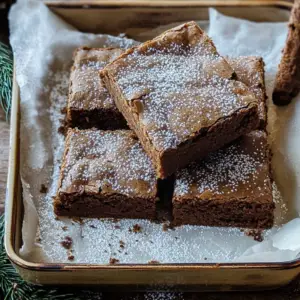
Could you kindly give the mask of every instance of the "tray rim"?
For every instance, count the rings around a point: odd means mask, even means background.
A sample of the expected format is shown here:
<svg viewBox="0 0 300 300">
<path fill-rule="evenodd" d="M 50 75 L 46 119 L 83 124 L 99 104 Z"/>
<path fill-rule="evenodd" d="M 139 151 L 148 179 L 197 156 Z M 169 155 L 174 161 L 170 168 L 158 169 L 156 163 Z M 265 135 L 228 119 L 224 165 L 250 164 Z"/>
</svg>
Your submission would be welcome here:
<svg viewBox="0 0 300 300">
<path fill-rule="evenodd" d="M 4 242 L 7 255 L 13 264 L 23 269 L 30 271 L 35 271 L 52 272 L 59 271 L 61 272 L 85 270 L 138 270 L 142 271 L 151 270 L 163 271 L 172 270 L 195 270 L 214 269 L 218 270 L 223 269 L 238 270 L 242 269 L 247 270 L 253 269 L 262 270 L 285 270 L 298 269 L 300 273 L 300 257 L 293 260 L 281 262 L 266 262 L 244 263 L 171 263 L 153 265 L 149 264 L 126 264 L 108 265 L 77 263 L 37 263 L 28 261 L 22 258 L 17 252 L 15 248 L 15 239 L 17 227 L 17 215 L 20 204 L 16 203 L 17 183 L 19 179 L 18 173 L 19 169 L 19 159 L 18 155 L 19 139 L 20 107 L 19 108 L 20 98 L 19 87 L 16 81 L 16 72 L 14 67 L 12 98 L 10 141 L 9 161 L 6 193 L 5 210 L 5 237 Z M 251 2 L 253 6 L 261 6 L 261 3 L 267 3 L 271 6 L 282 6 L 289 8 L 292 6 L 290 2 L 268 0 L 266 1 L 246 1 Z M 197 3 L 199 7 L 203 7 L 211 6 L 213 2 L 204 0 Z M 139 2 L 145 2 L 141 0 L 133 1 L 125 1 L 132 4 Z M 170 0 L 164 2 L 182 2 L 178 1 Z M 242 2 L 240 1 L 234 1 L 228 0 L 228 2 Z M 109 1 L 112 2 L 123 2 L 121 1 Z M 92 1 L 82 1 L 91 3 Z M 81 1 L 80 6 L 83 6 Z"/>
<path fill-rule="evenodd" d="M 289 8 L 293 6 L 293 3 L 286 0 L 228 0 L 224 1 L 220 0 L 153 0 L 149 1 L 145 0 L 109 0 L 105 1 L 101 0 L 71 0 L 65 1 L 61 0 L 53 1 L 45 0 L 44 2 L 48 7 L 71 8 L 80 8 L 84 7 L 88 8 L 115 7 L 121 8 L 130 7 L 149 7 L 147 8 L 156 7 L 187 7 L 185 6 L 194 7 L 204 7 L 213 6 L 218 7 L 222 6 L 226 7 L 239 6 L 271 6 L 284 7 Z"/>
</svg>

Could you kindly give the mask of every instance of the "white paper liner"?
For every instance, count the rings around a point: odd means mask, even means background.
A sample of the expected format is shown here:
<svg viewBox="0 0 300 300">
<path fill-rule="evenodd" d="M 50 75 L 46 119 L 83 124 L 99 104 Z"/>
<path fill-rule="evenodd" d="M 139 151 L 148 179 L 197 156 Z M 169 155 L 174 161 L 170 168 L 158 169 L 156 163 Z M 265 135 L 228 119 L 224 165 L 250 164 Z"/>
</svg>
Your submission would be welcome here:
<svg viewBox="0 0 300 300">
<path fill-rule="evenodd" d="M 23 228 L 23 244 L 19 254 L 29 261 L 42 262 L 69 263 L 68 256 L 73 255 L 76 263 L 108 264 L 111 258 L 117 258 L 122 263 L 147 263 L 154 260 L 164 263 L 223 262 L 238 262 L 287 261 L 295 258 L 300 248 L 300 219 L 296 218 L 285 225 L 280 226 L 298 215 L 300 203 L 296 196 L 300 186 L 299 181 L 300 163 L 298 151 L 300 120 L 299 102 L 295 99 L 291 105 L 285 108 L 275 108 L 269 100 L 269 128 L 271 132 L 271 144 L 274 155 L 272 164 L 276 181 L 284 197 L 284 202 L 275 186 L 274 199 L 277 204 L 275 227 L 264 232 L 265 240 L 261 244 L 246 235 L 239 228 L 217 228 L 194 226 L 185 226 L 164 232 L 163 225 L 140 220 L 123 220 L 116 222 L 95 219 L 84 220 L 83 224 L 67 219 L 56 220 L 53 212 L 52 199 L 56 192 L 64 139 L 57 131 L 62 117 L 61 109 L 66 105 L 68 89 L 68 81 L 73 49 L 82 45 L 102 47 L 106 46 L 119 47 L 128 47 L 134 45 L 133 41 L 111 36 L 80 33 L 58 18 L 41 3 L 34 1 L 20 1 L 11 8 L 10 17 L 11 40 L 16 62 L 17 79 L 21 92 L 21 171 L 25 212 Z M 269 97 L 272 90 L 277 65 L 280 59 L 280 52 L 285 40 L 287 30 L 285 23 L 254 23 L 224 16 L 211 9 L 209 34 L 213 39 L 222 55 L 238 56 L 243 55 L 262 55 L 266 64 L 266 79 Z M 67 235 L 73 239 L 72 252 L 65 249 L 61 243 Z M 136 224 L 141 225 L 141 232 L 137 233 L 129 230 Z M 44 194 L 40 192 L 41 184 L 48 186 L 48 192 Z"/>
</svg>

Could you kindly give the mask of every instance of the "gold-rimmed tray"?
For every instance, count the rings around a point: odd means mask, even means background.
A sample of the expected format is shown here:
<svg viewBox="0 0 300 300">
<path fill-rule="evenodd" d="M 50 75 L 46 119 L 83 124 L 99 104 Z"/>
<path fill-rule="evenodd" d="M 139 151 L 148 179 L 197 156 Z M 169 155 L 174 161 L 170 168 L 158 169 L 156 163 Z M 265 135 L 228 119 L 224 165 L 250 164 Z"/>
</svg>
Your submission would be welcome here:
<svg viewBox="0 0 300 300">
<path fill-rule="evenodd" d="M 29 263 L 18 256 L 18 250 L 21 243 L 22 201 L 20 190 L 18 157 L 19 135 L 19 102 L 18 87 L 14 79 L 14 89 L 12 117 L 11 151 L 7 198 L 6 241 L 7 252 L 10 258 L 24 278 L 35 283 L 52 284 L 101 284 L 108 285 L 112 284 L 127 285 L 133 284 L 142 285 L 150 284 L 155 285 L 175 285 L 200 287 L 207 289 L 214 289 L 218 288 L 223 290 L 253 288 L 270 288 L 285 284 L 295 277 L 299 272 L 300 260 L 285 263 L 221 264 L 212 263 L 200 264 L 167 264 L 153 265 L 121 264 L 113 266 L 82 264 Z M 157 26 L 175 22 L 181 22 L 192 19 L 206 20 L 208 7 L 213 5 L 226 14 L 258 21 L 284 21 L 288 19 L 290 3 L 282 1 L 227 1 L 225 6 L 224 2 L 208 1 L 194 1 L 165 1 L 147 6 L 144 1 L 105 1 L 75 2 L 71 5 L 69 1 L 64 3 L 47 3 L 53 11 L 82 31 L 88 31 L 99 32 L 99 28 L 103 28 L 101 32 L 115 34 L 123 32 L 134 38 L 143 31 L 151 29 Z M 270 12 L 271 17 L 265 12 Z"/>
</svg>

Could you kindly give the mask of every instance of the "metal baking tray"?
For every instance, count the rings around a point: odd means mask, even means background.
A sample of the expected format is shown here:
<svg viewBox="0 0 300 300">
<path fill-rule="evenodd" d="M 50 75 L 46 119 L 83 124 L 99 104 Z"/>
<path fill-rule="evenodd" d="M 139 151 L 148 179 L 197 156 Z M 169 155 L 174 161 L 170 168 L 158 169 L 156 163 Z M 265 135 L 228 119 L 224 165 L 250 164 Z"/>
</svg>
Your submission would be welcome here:
<svg viewBox="0 0 300 300">
<path fill-rule="evenodd" d="M 128 264 L 108 265 L 78 264 L 34 263 L 26 261 L 18 255 L 21 242 L 21 229 L 23 214 L 21 187 L 19 175 L 19 121 L 20 117 L 19 106 L 19 89 L 14 78 L 11 123 L 10 154 L 6 205 L 5 244 L 8 256 L 20 274 L 25 280 L 39 284 L 86 284 L 130 286 L 174 286 L 200 290 L 225 290 L 266 289 L 275 288 L 287 284 L 300 273 L 300 259 L 282 263 L 227 263 L 171 264 L 149 265 Z M 75 1 L 45 2 L 49 7 L 58 15 L 82 31 L 97 32 L 115 34 L 122 32 L 133 38 L 142 31 L 173 22 L 182 22 L 190 20 L 208 20 L 208 7 L 216 7 L 225 14 L 257 21 L 287 21 L 292 3 L 285 1 L 275 1 L 271 0 L 259 1 L 200 1 L 186 1 L 174 0 L 161 1 L 155 0 L 149 1 L 137 0 L 117 1 Z"/>
</svg>

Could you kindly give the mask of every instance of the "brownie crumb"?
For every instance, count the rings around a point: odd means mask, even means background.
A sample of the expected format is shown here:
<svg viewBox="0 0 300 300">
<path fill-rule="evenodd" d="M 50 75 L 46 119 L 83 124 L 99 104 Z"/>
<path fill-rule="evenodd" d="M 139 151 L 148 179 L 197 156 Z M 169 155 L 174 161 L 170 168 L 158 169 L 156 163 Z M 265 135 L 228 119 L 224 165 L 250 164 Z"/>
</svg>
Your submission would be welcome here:
<svg viewBox="0 0 300 300">
<path fill-rule="evenodd" d="M 61 107 L 61 112 L 62 114 L 66 114 L 67 110 L 67 107 L 63 107 L 62 109 Z"/>
<path fill-rule="evenodd" d="M 262 230 L 260 229 L 253 229 L 249 230 L 245 230 L 245 234 L 250 237 L 253 237 L 255 241 L 261 242 L 263 241 Z"/>
<path fill-rule="evenodd" d="M 119 225 L 115 225 L 114 229 L 115 228 L 116 229 L 120 229 L 121 227 Z"/>
<path fill-rule="evenodd" d="M 132 229 L 128 230 L 131 232 L 137 233 L 141 232 L 142 228 L 140 225 L 136 224 L 135 224 Z"/>
<path fill-rule="evenodd" d="M 110 258 L 110 259 L 109 263 L 113 265 L 119 263 L 119 260 L 115 258 Z"/>
<path fill-rule="evenodd" d="M 39 236 L 36 240 L 37 243 L 40 243 L 42 240 Z"/>
<path fill-rule="evenodd" d="M 91 228 L 96 229 L 98 228 L 94 225 L 92 224 L 88 226 Z"/>
<path fill-rule="evenodd" d="M 204 256 L 204 260 L 207 260 L 206 256 L 205 258 Z"/>
<path fill-rule="evenodd" d="M 72 246 L 73 242 L 71 237 L 67 236 L 66 236 L 62 242 L 61 240 L 61 245 L 66 249 L 70 249 Z"/>
<path fill-rule="evenodd" d="M 48 192 L 48 188 L 43 184 L 41 184 L 40 191 L 40 193 L 44 193 L 44 194 Z"/>
<path fill-rule="evenodd" d="M 120 240 L 119 242 L 120 246 L 120 248 L 124 248 L 125 246 L 125 245 L 124 241 Z"/>
<path fill-rule="evenodd" d="M 174 230 L 174 227 L 172 223 L 164 223 L 163 226 L 163 231 Z"/>
<path fill-rule="evenodd" d="M 63 226 L 62 229 L 63 231 L 67 231 L 68 229 L 68 227 L 67 226 Z"/>
<path fill-rule="evenodd" d="M 148 264 L 156 265 L 161 263 L 160 262 L 155 260 L 150 260 L 152 261 L 148 261 Z"/>
<path fill-rule="evenodd" d="M 68 260 L 73 261 L 75 257 L 73 256 L 75 255 L 69 255 L 68 258 Z"/>
</svg>

